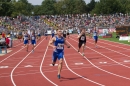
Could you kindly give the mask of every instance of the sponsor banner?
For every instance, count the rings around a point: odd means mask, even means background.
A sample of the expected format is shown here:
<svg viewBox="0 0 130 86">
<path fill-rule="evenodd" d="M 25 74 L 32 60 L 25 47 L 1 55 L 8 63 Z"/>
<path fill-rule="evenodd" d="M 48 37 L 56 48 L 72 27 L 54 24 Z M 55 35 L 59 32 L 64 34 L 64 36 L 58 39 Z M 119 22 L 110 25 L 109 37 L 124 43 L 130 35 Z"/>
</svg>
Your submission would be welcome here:
<svg viewBox="0 0 130 86">
<path fill-rule="evenodd" d="M 128 41 L 130 38 L 130 36 L 120 36 L 119 41 Z"/>
</svg>

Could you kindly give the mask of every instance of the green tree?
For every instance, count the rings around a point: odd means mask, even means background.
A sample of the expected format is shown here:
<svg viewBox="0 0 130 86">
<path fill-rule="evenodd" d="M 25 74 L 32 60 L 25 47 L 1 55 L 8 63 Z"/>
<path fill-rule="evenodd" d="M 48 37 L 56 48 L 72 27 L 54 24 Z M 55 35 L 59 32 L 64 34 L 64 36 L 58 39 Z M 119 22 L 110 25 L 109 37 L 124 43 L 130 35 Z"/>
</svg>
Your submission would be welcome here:
<svg viewBox="0 0 130 86">
<path fill-rule="evenodd" d="M 121 4 L 117 1 L 119 0 L 100 0 L 96 5 L 94 9 L 93 8 L 92 13 L 101 14 L 110 14 L 117 13 L 121 12 L 122 8 Z"/>
<path fill-rule="evenodd" d="M 53 15 L 51 14 L 56 14 L 56 11 L 54 5 L 56 2 L 56 0 L 44 0 L 42 3 L 42 7 L 41 5 L 42 9 L 42 14 Z"/>
</svg>

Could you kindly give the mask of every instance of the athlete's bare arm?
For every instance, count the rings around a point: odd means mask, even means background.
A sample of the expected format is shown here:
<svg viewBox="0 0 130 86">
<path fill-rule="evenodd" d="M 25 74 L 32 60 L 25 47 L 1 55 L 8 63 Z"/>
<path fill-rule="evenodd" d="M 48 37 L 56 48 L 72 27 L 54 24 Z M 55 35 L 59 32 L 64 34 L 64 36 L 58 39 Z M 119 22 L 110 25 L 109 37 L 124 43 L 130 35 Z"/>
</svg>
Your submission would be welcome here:
<svg viewBox="0 0 130 86">
<path fill-rule="evenodd" d="M 67 44 L 66 39 L 64 39 L 64 44 L 68 47 L 70 47 L 68 43 Z"/>
<path fill-rule="evenodd" d="M 79 39 L 81 37 L 82 33 L 80 34 L 79 34 L 77 38 Z"/>
<path fill-rule="evenodd" d="M 55 41 L 56 40 L 54 36 L 49 42 L 49 46 L 53 48 L 54 48 L 54 45 L 53 44 Z"/>
</svg>

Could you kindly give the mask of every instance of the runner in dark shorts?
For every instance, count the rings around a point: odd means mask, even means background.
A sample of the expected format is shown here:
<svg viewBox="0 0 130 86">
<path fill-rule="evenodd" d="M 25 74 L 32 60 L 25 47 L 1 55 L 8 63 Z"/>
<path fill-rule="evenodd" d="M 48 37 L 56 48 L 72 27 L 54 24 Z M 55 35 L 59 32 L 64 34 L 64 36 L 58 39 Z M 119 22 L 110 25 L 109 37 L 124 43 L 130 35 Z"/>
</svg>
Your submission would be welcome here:
<svg viewBox="0 0 130 86">
<path fill-rule="evenodd" d="M 69 34 L 70 36 L 69 31 L 69 30 L 67 30 L 67 36 L 69 40 Z"/>
<path fill-rule="evenodd" d="M 85 29 L 83 28 L 81 33 L 80 33 L 78 37 L 79 41 L 78 48 L 79 48 L 78 51 L 79 53 L 82 46 L 82 51 L 83 49 L 82 54 L 84 57 L 84 51 L 86 43 L 86 38 Z"/>
<path fill-rule="evenodd" d="M 66 38 L 66 31 L 64 29 L 63 33 L 63 37 Z"/>
</svg>

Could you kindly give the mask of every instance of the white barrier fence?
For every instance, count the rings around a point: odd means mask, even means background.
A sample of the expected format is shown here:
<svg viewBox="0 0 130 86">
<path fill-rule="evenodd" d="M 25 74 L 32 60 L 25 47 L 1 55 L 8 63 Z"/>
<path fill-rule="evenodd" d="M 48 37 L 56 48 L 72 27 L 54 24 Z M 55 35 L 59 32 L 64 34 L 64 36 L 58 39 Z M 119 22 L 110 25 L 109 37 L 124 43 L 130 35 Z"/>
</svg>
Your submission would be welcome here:
<svg viewBox="0 0 130 86">
<path fill-rule="evenodd" d="M 120 36 L 119 41 L 126 41 L 130 42 L 130 36 Z"/>
</svg>

